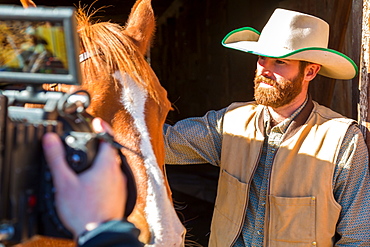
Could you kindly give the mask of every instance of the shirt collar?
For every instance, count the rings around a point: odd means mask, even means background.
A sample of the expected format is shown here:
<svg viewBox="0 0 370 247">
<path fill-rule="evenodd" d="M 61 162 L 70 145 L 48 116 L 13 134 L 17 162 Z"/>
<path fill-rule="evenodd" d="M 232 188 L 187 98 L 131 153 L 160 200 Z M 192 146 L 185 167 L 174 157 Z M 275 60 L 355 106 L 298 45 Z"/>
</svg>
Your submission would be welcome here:
<svg viewBox="0 0 370 247">
<path fill-rule="evenodd" d="M 271 116 L 270 114 L 267 106 L 264 107 L 264 124 L 266 132 L 268 135 L 274 128 L 274 131 L 281 132 L 279 133 L 284 134 L 292 121 L 302 110 L 306 105 L 308 101 L 308 97 L 306 97 L 306 98 L 302 105 L 293 112 L 291 116 L 287 118 L 272 128 L 271 127 Z"/>
</svg>

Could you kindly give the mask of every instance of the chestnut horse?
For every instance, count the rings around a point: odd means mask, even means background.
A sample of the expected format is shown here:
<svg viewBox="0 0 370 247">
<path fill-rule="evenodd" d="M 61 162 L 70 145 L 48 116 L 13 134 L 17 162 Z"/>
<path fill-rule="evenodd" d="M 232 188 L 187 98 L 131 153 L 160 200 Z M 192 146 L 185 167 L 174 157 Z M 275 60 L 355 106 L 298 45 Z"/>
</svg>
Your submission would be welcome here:
<svg viewBox="0 0 370 247">
<path fill-rule="evenodd" d="M 178 218 L 172 203 L 171 194 L 166 178 L 164 164 L 164 148 L 162 128 L 171 105 L 167 97 L 166 91 L 160 84 L 155 74 L 145 59 L 155 28 L 155 20 L 150 0 L 138 0 L 133 7 L 125 27 L 109 22 L 93 22 L 90 14 L 85 13 L 86 8 L 78 8 L 77 13 L 78 32 L 80 37 L 81 47 L 80 63 L 83 79 L 83 83 L 80 88 L 88 91 L 91 97 L 91 104 L 87 110 L 92 116 L 99 117 L 112 125 L 116 141 L 125 147 L 122 151 L 130 164 L 136 180 L 138 195 L 137 203 L 133 212 L 128 218 L 141 232 L 139 239 L 149 246 L 184 246 L 185 229 Z M 63 85 L 58 85 L 57 90 L 62 91 L 70 91 L 76 89 Z M 29 0 L 21 0 L 24 7 L 35 7 L 34 3 Z"/>
</svg>

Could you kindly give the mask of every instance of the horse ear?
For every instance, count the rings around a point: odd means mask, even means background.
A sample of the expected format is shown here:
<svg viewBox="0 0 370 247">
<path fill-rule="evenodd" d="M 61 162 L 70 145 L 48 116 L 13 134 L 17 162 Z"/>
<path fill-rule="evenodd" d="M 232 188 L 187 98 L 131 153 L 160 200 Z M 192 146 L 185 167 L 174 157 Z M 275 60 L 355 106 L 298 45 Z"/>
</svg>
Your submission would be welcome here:
<svg viewBox="0 0 370 247">
<path fill-rule="evenodd" d="M 126 34 L 132 38 L 137 45 L 142 54 L 146 54 L 147 50 L 149 49 L 150 43 L 154 33 L 155 27 L 155 20 L 153 11 L 150 0 L 137 0 L 131 11 L 130 15 L 127 22 L 125 30 Z"/>
<path fill-rule="evenodd" d="M 20 0 L 23 7 L 25 8 L 32 7 L 36 7 L 36 4 L 31 0 Z"/>
</svg>

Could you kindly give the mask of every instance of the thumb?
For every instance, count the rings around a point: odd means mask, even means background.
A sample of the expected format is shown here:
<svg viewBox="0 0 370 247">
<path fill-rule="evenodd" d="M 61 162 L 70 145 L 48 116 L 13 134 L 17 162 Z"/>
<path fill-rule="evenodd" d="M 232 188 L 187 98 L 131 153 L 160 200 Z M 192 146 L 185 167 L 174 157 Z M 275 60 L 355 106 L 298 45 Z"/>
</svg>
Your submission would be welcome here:
<svg viewBox="0 0 370 247">
<path fill-rule="evenodd" d="M 113 135 L 113 131 L 111 127 L 108 123 L 104 121 L 100 118 L 96 117 L 97 118 L 94 118 L 92 122 L 92 126 L 94 130 L 96 133 L 105 132 L 110 133 L 108 134 Z"/>
<path fill-rule="evenodd" d="M 50 133 L 46 133 L 43 137 L 43 148 L 46 161 L 50 169 L 53 179 L 53 181 L 56 187 L 62 186 L 72 179 L 77 175 L 73 171 L 68 165 L 65 158 L 65 151 L 62 143 L 59 137 L 56 133 Z"/>
</svg>

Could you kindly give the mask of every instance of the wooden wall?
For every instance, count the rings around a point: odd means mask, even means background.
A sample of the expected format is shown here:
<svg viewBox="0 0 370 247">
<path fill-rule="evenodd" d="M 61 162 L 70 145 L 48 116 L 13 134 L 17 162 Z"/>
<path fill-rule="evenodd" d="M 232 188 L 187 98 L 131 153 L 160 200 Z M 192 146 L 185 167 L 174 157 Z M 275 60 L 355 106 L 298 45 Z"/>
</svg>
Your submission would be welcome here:
<svg viewBox="0 0 370 247">
<path fill-rule="evenodd" d="M 253 100 L 253 80 L 256 60 L 256 56 L 225 48 L 221 45 L 221 41 L 228 32 L 240 27 L 249 26 L 261 30 L 276 7 L 280 7 L 312 14 L 322 18 L 330 24 L 331 28 L 329 48 L 335 49 L 343 52 L 359 64 L 361 36 L 361 11 L 362 1 L 356 0 L 306 0 L 302 1 L 292 0 L 263 0 L 259 1 L 221 0 L 216 1 L 210 0 L 174 0 L 171 5 L 158 19 L 158 27 L 152 50 L 152 65 L 161 82 L 168 91 L 170 100 L 174 103 L 177 110 L 169 114 L 169 119 L 173 122 L 191 116 L 201 116 L 209 109 L 220 109 L 235 101 Z M 357 118 L 358 86 L 358 78 L 346 81 L 332 80 L 324 77 L 318 76 L 312 84 L 310 90 L 314 99 L 349 117 Z"/>
<path fill-rule="evenodd" d="M 234 29 L 247 25 L 251 25 L 257 28 L 261 29 L 275 7 L 272 0 L 266 0 L 264 6 L 253 1 L 220 0 L 216 1 L 208 0 L 175 0 L 167 11 L 158 18 L 157 31 L 152 50 L 152 65 L 162 84 L 168 91 L 170 99 L 178 110 L 171 113 L 169 117 L 173 122 L 189 116 L 200 116 L 210 109 L 219 109 L 225 107 L 231 102 L 249 100 L 253 98 L 253 79 L 256 60 L 256 56 L 225 48 L 221 45 L 221 41 L 226 34 Z"/>
</svg>

